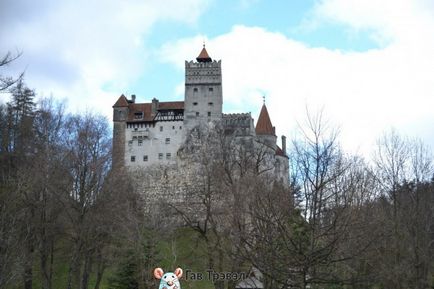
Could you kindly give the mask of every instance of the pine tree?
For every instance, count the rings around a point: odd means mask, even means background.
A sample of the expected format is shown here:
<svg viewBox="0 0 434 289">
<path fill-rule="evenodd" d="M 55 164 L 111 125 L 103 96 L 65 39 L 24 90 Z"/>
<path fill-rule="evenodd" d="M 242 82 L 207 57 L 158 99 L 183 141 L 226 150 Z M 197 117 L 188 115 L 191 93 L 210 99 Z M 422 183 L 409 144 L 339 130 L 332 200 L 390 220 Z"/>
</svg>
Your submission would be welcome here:
<svg viewBox="0 0 434 289">
<path fill-rule="evenodd" d="M 35 104 L 34 100 L 35 96 L 35 92 L 26 86 L 23 80 L 21 78 L 10 90 L 12 97 L 12 101 L 8 105 L 8 109 L 10 116 L 11 122 L 10 126 L 12 130 L 11 145 L 12 150 L 19 154 L 28 152 L 29 148 L 29 139 L 32 135 L 33 123 L 33 119 L 35 111 Z"/>
<path fill-rule="evenodd" d="M 137 260 L 131 252 L 119 266 L 118 269 L 112 278 L 109 278 L 109 284 L 108 289 L 138 289 L 139 285 L 137 281 L 137 272 L 138 268 L 137 264 Z"/>
</svg>

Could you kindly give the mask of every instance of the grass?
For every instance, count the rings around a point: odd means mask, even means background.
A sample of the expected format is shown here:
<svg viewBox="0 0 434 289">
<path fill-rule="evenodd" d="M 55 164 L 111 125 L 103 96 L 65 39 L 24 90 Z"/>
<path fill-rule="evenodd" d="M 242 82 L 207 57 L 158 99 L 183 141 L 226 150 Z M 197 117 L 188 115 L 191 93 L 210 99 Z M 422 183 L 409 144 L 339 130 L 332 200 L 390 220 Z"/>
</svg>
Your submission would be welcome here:
<svg viewBox="0 0 434 289">
<path fill-rule="evenodd" d="M 181 267 L 184 271 L 184 278 L 181 279 L 181 285 L 182 289 L 213 289 L 214 287 L 210 281 L 206 278 L 202 280 L 185 280 L 185 273 L 186 271 L 203 273 L 203 277 L 208 277 L 206 271 L 208 268 L 205 247 L 193 230 L 184 228 L 176 230 L 171 236 L 160 239 L 157 244 L 158 259 L 161 260 L 157 265 L 167 271 L 174 271 L 177 267 Z M 53 275 L 52 284 L 54 289 L 66 288 L 70 257 L 70 247 L 68 241 L 62 240 L 57 243 L 53 268 Z M 39 263 L 39 257 L 36 253 L 34 257 L 33 278 L 33 289 L 42 289 L 42 278 Z M 116 271 L 118 263 L 115 263 L 106 269 L 99 289 L 108 289 L 108 280 Z M 89 288 L 94 288 L 96 280 L 96 275 L 94 271 L 90 275 Z M 15 284 L 5 289 L 13 289 L 24 288 L 21 280 Z M 154 288 L 158 289 L 158 285 Z"/>
</svg>

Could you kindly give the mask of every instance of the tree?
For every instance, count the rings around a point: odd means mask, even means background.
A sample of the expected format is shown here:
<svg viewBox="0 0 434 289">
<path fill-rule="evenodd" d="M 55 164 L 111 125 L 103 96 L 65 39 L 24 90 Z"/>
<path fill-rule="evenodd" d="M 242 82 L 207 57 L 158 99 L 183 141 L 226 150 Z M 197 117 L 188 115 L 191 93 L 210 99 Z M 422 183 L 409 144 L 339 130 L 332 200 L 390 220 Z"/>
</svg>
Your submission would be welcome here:
<svg viewBox="0 0 434 289">
<path fill-rule="evenodd" d="M 32 150 L 33 124 L 35 109 L 35 104 L 34 100 L 36 93 L 26 86 L 21 78 L 14 86 L 9 89 L 13 99 L 9 105 L 9 109 L 11 116 L 12 124 L 11 122 L 12 129 L 12 133 L 10 141 L 10 150 L 15 152 L 16 155 L 24 154 Z"/>
<path fill-rule="evenodd" d="M 32 146 L 36 152 L 31 158 L 31 162 L 27 169 L 26 177 L 32 181 L 33 195 L 30 199 L 35 211 L 35 215 L 32 221 L 35 228 L 35 244 L 39 256 L 39 260 L 42 284 L 42 288 L 47 289 L 52 289 L 53 268 L 55 244 L 62 232 L 62 224 L 61 220 L 62 208 L 58 201 L 60 193 L 66 185 L 64 178 L 66 172 L 63 162 L 64 152 L 62 146 L 62 141 L 64 133 L 65 118 L 63 105 L 54 103 L 53 99 L 41 99 L 34 114 L 34 137 Z"/>
<path fill-rule="evenodd" d="M 368 177 L 363 161 L 345 156 L 339 147 L 336 131 L 328 129 L 321 115 L 313 116 L 307 115 L 307 129 L 301 129 L 302 140 L 294 140 L 290 159 L 292 180 L 290 191 L 296 196 L 295 205 L 291 204 L 292 199 L 287 197 L 288 189 L 272 186 L 264 186 L 265 182 L 255 183 L 254 200 L 250 208 L 251 230 L 244 236 L 245 254 L 264 275 L 266 288 L 280 286 L 294 288 L 306 288 L 323 284 L 350 284 L 352 277 L 345 272 L 345 263 L 359 255 L 366 250 L 372 240 L 373 236 L 359 240 L 356 248 L 346 249 L 353 239 L 359 239 L 362 225 L 358 221 L 363 206 L 369 201 Z"/>
<path fill-rule="evenodd" d="M 179 161 L 176 168 L 166 167 L 159 168 L 152 178 L 159 180 L 146 186 L 171 201 L 163 203 L 163 209 L 169 207 L 183 222 L 187 226 L 196 232 L 200 242 L 204 244 L 207 267 L 218 272 L 228 271 L 239 272 L 245 268 L 245 258 L 238 253 L 242 245 L 242 237 L 247 233 L 249 226 L 249 221 L 248 211 L 252 194 L 259 182 L 264 182 L 269 187 L 277 186 L 279 182 L 274 174 L 276 150 L 268 144 L 259 141 L 227 130 L 218 123 L 209 123 L 193 128 L 178 152 Z M 213 280 L 215 288 L 222 288 L 225 283 L 221 280 Z M 235 282 L 229 281 L 228 288 L 235 288 Z M 292 199 L 286 189 L 288 200 Z"/>
<path fill-rule="evenodd" d="M 102 199 L 104 180 L 110 168 L 110 156 L 111 150 L 108 132 L 108 124 L 104 118 L 87 114 L 83 117 L 77 116 L 71 116 L 66 123 L 65 147 L 66 151 L 64 161 L 66 165 L 68 185 L 63 193 L 62 200 L 67 217 L 66 231 L 73 245 L 68 275 L 67 288 L 87 288 L 93 253 L 95 252 L 97 245 L 95 238 L 98 234 L 98 224 L 95 220 L 98 202 Z"/>
<path fill-rule="evenodd" d="M 140 230 L 143 217 L 143 203 L 133 191 L 127 172 L 120 170 L 111 170 L 111 140 L 106 119 L 102 116 L 88 115 L 65 115 L 63 105 L 55 104 L 52 99 L 39 99 L 37 106 L 33 101 L 35 93 L 26 87 L 21 80 L 11 90 L 13 98 L 9 103 L 0 107 L 0 127 L 1 131 L 0 164 L 0 257 L 2 261 L 0 265 L 0 287 L 22 283 L 25 288 L 31 289 L 35 282 L 34 274 L 40 274 L 41 288 L 48 289 L 53 288 L 53 281 L 57 263 L 65 256 L 70 257 L 69 276 L 65 283 L 71 288 L 88 288 L 91 274 L 95 274 L 96 279 L 95 289 L 99 288 L 105 269 L 113 263 L 114 257 L 118 253 L 117 246 L 123 246 L 141 234 Z"/>
<path fill-rule="evenodd" d="M 20 73 L 22 74 L 17 77 L 17 79 L 13 79 L 12 77 L 7 77 L 0 74 L 0 92 L 6 91 L 18 81 L 22 79 L 24 73 Z M 15 55 L 10 52 L 7 52 L 4 56 L 0 58 L 0 68 L 8 66 L 11 63 L 21 56 L 22 52 L 17 52 Z"/>
<path fill-rule="evenodd" d="M 381 138 L 378 143 L 378 148 L 374 156 L 375 166 L 372 174 L 377 177 L 379 194 L 382 198 L 382 210 L 379 219 L 385 231 L 385 239 L 378 245 L 377 249 L 381 256 L 379 264 L 380 281 L 385 288 L 427 288 L 433 269 L 433 263 L 427 260 L 433 255 L 429 244 L 433 241 L 432 204 L 432 187 L 430 183 L 434 173 L 432 158 L 428 150 L 420 141 L 410 140 L 399 135 L 396 131 L 392 130 Z"/>
</svg>

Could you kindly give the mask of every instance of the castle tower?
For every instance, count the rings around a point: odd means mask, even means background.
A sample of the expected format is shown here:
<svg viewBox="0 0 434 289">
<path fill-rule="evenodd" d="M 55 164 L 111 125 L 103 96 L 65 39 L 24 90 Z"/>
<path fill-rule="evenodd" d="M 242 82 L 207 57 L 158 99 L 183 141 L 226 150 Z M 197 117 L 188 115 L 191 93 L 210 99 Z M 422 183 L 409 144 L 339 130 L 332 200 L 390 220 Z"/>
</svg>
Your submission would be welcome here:
<svg viewBox="0 0 434 289">
<path fill-rule="evenodd" d="M 112 161 L 112 165 L 114 168 L 124 166 L 125 148 L 125 140 L 126 126 L 126 122 L 128 115 L 128 109 L 129 103 L 126 97 L 122 94 L 117 101 L 113 106 L 113 149 L 112 154 L 113 158 Z"/>
<path fill-rule="evenodd" d="M 222 85 L 221 60 L 217 61 L 211 59 L 204 45 L 204 47 L 195 61 L 185 61 L 185 90 L 184 113 L 184 127 L 188 130 L 200 124 L 205 124 L 214 121 L 221 121 L 222 117 L 222 105 L 223 101 L 222 94 Z"/>
<path fill-rule="evenodd" d="M 273 148 L 276 149 L 277 147 L 276 143 L 277 139 L 277 137 L 275 133 L 275 127 L 272 125 L 270 117 L 266 106 L 264 101 L 256 126 L 255 131 L 257 136 L 260 141 L 268 146 Z"/>
</svg>

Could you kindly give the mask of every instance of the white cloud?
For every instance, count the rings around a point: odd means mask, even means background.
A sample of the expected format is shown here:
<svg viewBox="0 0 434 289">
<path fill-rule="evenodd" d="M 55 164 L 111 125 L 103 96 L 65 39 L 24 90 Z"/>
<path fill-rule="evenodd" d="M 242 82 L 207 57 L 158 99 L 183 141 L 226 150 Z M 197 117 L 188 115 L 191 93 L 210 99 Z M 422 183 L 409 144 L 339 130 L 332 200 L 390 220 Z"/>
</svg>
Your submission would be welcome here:
<svg viewBox="0 0 434 289">
<path fill-rule="evenodd" d="M 330 21 L 345 24 L 356 30 L 368 30 L 372 32 L 374 38 L 382 44 L 390 42 L 409 42 L 413 41 L 420 42 L 420 35 L 430 35 L 425 33 L 432 32 L 434 11 L 434 6 L 431 0 L 362 0 L 319 0 L 312 11 L 313 21 Z M 429 41 L 433 41 L 430 39 L 424 39 Z"/>
<path fill-rule="evenodd" d="M 324 108 L 332 122 L 341 126 L 343 142 L 347 148 L 368 151 L 381 132 L 393 126 L 409 134 L 418 134 L 434 147 L 434 117 L 431 110 L 434 105 L 434 87 L 431 82 L 434 71 L 434 8 L 433 0 L 363 0 L 319 0 L 307 18 L 317 26 L 329 21 L 346 25 L 349 29 L 368 31 L 383 46 L 364 52 L 349 52 L 309 46 L 291 39 L 282 34 L 257 27 L 236 26 L 228 33 L 209 39 L 202 35 L 165 44 L 161 49 L 165 59 L 183 71 L 185 57 L 196 57 L 205 37 L 210 57 L 222 59 L 224 99 L 235 110 L 241 112 L 250 106 L 254 117 L 258 115 L 264 93 L 267 97 L 267 106 L 279 134 L 290 134 L 297 122 L 304 119 L 306 105 L 312 110 Z M 27 82 L 40 93 L 68 98 L 71 105 L 77 109 L 90 108 L 111 115 L 111 106 L 116 97 L 141 75 L 147 67 L 147 60 L 153 52 L 146 44 L 147 37 L 158 21 L 166 20 L 194 24 L 212 0 L 132 1 L 111 0 L 107 1 L 68 0 L 64 1 L 12 1 L 0 3 L 0 40 L 0 51 L 22 49 L 24 54 L 13 67 L 16 73 L 27 66 Z M 174 88 L 175 94 L 182 94 L 183 84 Z"/>
<path fill-rule="evenodd" d="M 427 51 L 434 51 L 434 44 L 424 41 L 423 37 L 418 41 L 407 42 L 405 37 L 399 39 L 400 33 L 394 34 L 397 40 L 385 47 L 364 52 L 350 52 L 311 47 L 290 39 L 279 33 L 270 32 L 262 28 L 240 26 L 236 26 L 229 33 L 207 40 L 207 49 L 212 58 L 222 59 L 224 100 L 240 112 L 245 111 L 247 106 L 254 107 L 253 116 L 257 117 L 262 101 L 261 97 L 264 92 L 267 96 L 267 105 L 273 122 L 279 134 L 290 134 L 298 122 L 303 122 L 307 106 L 312 110 L 324 109 L 331 122 L 340 126 L 344 146 L 348 149 L 366 153 L 371 150 L 376 138 L 385 130 L 393 126 L 411 135 L 417 131 L 421 137 L 434 146 L 434 141 L 430 133 L 434 128 L 434 116 L 431 111 L 434 106 L 434 89 L 431 78 L 434 73 L 434 55 Z M 165 45 L 162 49 L 166 60 L 183 69 L 184 62 L 180 61 L 187 55 L 195 56 L 204 36 L 193 37 Z M 428 130 L 411 130 L 421 125 L 429 126 Z M 423 29 L 430 30 L 434 34 L 434 25 Z"/>
<path fill-rule="evenodd" d="M 0 38 L 8 41 L 0 41 L 0 52 L 18 49 L 23 51 L 22 57 L 16 62 L 8 73 L 17 73 L 26 67 L 26 80 L 31 88 L 35 88 L 39 94 L 48 95 L 52 92 L 56 97 L 67 98 L 74 109 L 92 108 L 111 116 L 111 106 L 117 96 L 141 75 L 146 68 L 147 59 L 151 54 L 151 50 L 146 44 L 146 38 L 156 22 L 167 20 L 189 24 L 194 24 L 207 7 L 209 1 L 191 0 L 176 0 L 166 1 L 152 0 L 146 1 L 138 0 L 124 1 L 120 0 L 100 1 L 76 0 L 57 1 L 47 1 L 11 1 L 0 6 Z"/>
</svg>

